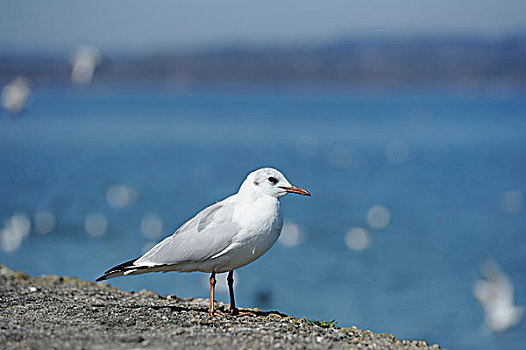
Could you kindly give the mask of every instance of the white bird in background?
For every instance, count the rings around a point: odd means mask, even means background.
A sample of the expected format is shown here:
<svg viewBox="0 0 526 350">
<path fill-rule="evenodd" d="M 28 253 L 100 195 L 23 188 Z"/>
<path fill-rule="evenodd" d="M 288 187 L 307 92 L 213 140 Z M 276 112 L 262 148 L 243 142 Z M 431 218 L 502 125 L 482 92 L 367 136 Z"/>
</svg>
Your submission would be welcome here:
<svg viewBox="0 0 526 350">
<path fill-rule="evenodd" d="M 28 99 L 31 93 L 30 83 L 28 79 L 24 77 L 19 77 L 9 83 L 2 89 L 1 100 L 2 107 L 7 111 L 12 114 L 16 114 L 24 110 Z"/>
<path fill-rule="evenodd" d="M 71 81 L 76 85 L 89 85 L 92 81 L 95 69 L 101 62 L 101 54 L 99 50 L 93 46 L 81 45 L 75 51 L 71 59 L 72 68 L 71 75 Z"/>
<path fill-rule="evenodd" d="M 233 271 L 254 261 L 264 254 L 278 239 L 283 223 L 279 199 L 288 193 L 310 196 L 309 192 L 302 188 L 292 185 L 278 170 L 271 168 L 261 168 L 249 174 L 236 194 L 206 208 L 184 224 L 173 234 L 156 245 L 142 256 L 111 268 L 96 280 L 100 281 L 121 276 L 142 274 L 152 272 L 166 272 L 170 271 L 189 272 L 197 271 L 211 273 L 210 282 L 210 301 L 209 316 L 215 316 L 214 301 L 215 274 L 229 272 L 227 279 L 230 293 L 230 311 L 233 316 L 240 314 L 235 304 L 233 288 Z"/>
<path fill-rule="evenodd" d="M 513 295 L 513 286 L 511 281 L 502 270 L 496 262 L 490 261 L 482 266 L 481 272 L 485 279 L 480 280 L 475 283 L 473 289 L 473 294 L 482 307 L 485 317 L 485 323 L 489 331 L 503 332 L 518 323 L 521 319 L 523 315 L 523 308 L 519 306 L 514 306 Z"/>
</svg>

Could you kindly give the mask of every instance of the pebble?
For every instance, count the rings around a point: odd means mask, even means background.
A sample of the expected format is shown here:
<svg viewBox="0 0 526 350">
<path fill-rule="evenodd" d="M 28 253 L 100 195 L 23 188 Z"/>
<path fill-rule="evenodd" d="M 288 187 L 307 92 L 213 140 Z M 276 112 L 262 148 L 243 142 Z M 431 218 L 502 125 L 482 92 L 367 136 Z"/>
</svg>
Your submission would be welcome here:
<svg viewBox="0 0 526 350">
<path fill-rule="evenodd" d="M 199 349 L 282 349 L 394 349 L 441 349 L 438 345 L 429 345 L 424 341 L 401 341 L 389 334 L 377 334 L 354 327 L 346 328 L 325 328 L 309 325 L 305 319 L 300 319 L 275 312 L 265 312 L 258 309 L 249 309 L 258 315 L 254 317 L 238 317 L 226 316 L 209 319 L 207 309 L 208 299 L 182 299 L 172 295 L 162 297 L 150 291 L 142 290 L 137 293 L 125 292 L 112 287 L 108 283 L 97 284 L 72 278 L 54 276 L 32 277 L 0 265 L 0 349 L 27 348 L 45 349 L 49 348 L 72 349 L 163 349 L 182 348 L 190 350 Z M 216 303 L 222 312 L 228 311 L 228 304 Z"/>
</svg>

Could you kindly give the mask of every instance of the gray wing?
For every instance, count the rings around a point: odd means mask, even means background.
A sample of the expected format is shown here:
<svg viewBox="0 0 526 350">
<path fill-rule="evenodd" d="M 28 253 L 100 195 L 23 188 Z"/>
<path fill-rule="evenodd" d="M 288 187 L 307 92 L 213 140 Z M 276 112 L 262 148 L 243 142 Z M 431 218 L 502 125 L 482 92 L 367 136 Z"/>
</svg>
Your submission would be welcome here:
<svg viewBox="0 0 526 350">
<path fill-rule="evenodd" d="M 172 265 L 180 263 L 204 261 L 220 253 L 228 247 L 232 242 L 233 237 L 239 232 L 239 225 L 232 221 L 234 205 L 228 199 L 207 207 L 179 228 L 176 232 L 159 243 L 137 260 L 133 265 L 140 266 Z"/>
</svg>

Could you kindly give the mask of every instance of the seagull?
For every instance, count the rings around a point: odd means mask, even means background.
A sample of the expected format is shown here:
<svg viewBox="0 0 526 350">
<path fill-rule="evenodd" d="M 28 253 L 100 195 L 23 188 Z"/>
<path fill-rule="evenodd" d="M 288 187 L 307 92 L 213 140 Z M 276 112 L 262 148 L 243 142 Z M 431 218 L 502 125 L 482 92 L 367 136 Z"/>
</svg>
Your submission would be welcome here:
<svg viewBox="0 0 526 350">
<path fill-rule="evenodd" d="M 135 275 L 153 272 L 192 272 L 196 271 L 210 273 L 210 303 L 209 312 L 210 318 L 219 315 L 214 308 L 214 290 L 216 282 L 215 274 L 228 272 L 227 282 L 229 287 L 231 315 L 245 315 L 251 313 L 240 313 L 236 307 L 233 288 L 233 271 L 253 262 L 269 250 L 279 237 L 283 224 L 283 220 L 279 199 L 288 193 L 294 193 L 306 196 L 311 196 L 307 190 L 291 184 L 280 171 L 272 168 L 261 168 L 250 173 L 242 183 L 237 193 L 204 209 L 185 223 L 170 236 L 160 242 L 140 257 L 123 263 L 108 270 L 95 281 L 100 281 L 122 276 Z"/>
<path fill-rule="evenodd" d="M 512 282 L 509 278 L 495 261 L 490 260 L 481 267 L 481 272 L 484 278 L 476 282 L 473 287 L 473 295 L 477 300 L 481 306 L 484 312 L 487 333 L 493 331 L 501 333 L 505 331 L 521 321 L 524 311 L 522 306 L 515 305 L 513 296 L 514 290 Z"/>
</svg>

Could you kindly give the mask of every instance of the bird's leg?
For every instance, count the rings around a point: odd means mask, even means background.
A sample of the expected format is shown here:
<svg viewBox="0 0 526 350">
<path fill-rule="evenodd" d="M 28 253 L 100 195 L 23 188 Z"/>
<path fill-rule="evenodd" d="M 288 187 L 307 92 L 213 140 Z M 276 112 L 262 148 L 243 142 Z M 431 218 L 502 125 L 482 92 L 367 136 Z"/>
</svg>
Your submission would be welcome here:
<svg viewBox="0 0 526 350">
<path fill-rule="evenodd" d="M 233 277 L 233 271 L 230 271 L 228 274 L 227 280 L 229 289 L 230 299 L 231 304 L 230 307 L 230 311 L 232 315 L 235 315 L 239 313 L 238 309 L 236 308 L 234 296 L 233 283 L 234 282 Z"/>
<path fill-rule="evenodd" d="M 231 315 L 235 316 L 239 316 L 246 315 L 255 316 L 255 314 L 250 312 L 239 312 L 235 304 L 234 292 L 233 285 L 234 281 L 233 276 L 233 271 L 230 271 L 228 275 L 227 280 L 229 288 L 230 300 L 231 301 L 230 310 Z"/>
<path fill-rule="evenodd" d="M 212 317 L 218 316 L 222 316 L 221 314 L 215 311 L 214 302 L 215 287 L 216 283 L 215 275 L 215 271 L 211 273 L 210 280 L 210 299 L 209 316 Z"/>
</svg>

